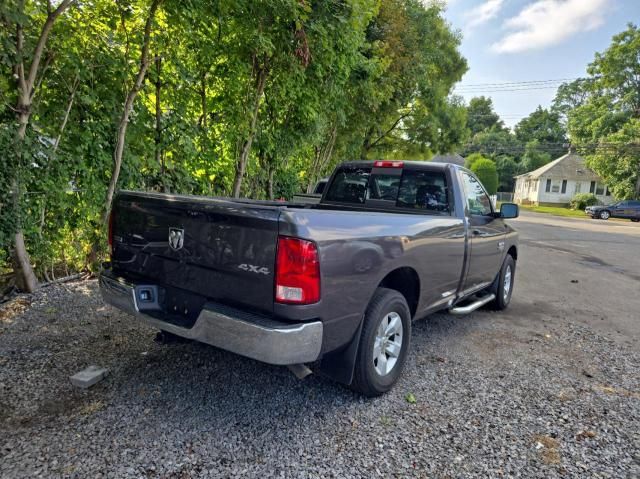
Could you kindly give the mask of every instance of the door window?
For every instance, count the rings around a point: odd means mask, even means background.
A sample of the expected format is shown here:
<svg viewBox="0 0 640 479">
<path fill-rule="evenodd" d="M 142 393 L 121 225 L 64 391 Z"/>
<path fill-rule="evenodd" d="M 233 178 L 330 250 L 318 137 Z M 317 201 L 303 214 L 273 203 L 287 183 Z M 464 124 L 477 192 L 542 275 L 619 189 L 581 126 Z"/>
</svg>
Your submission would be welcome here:
<svg viewBox="0 0 640 479">
<path fill-rule="evenodd" d="M 487 216 L 492 214 L 492 207 L 490 198 L 479 181 L 473 176 L 467 173 L 462 172 L 466 197 L 467 209 L 469 215 L 480 215 Z"/>
</svg>

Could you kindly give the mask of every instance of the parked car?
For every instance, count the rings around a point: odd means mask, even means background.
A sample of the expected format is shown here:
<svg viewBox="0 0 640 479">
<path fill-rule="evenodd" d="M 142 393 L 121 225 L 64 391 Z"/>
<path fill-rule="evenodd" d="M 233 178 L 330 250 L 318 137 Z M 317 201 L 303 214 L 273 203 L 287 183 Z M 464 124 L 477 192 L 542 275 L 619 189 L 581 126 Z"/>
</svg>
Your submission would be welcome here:
<svg viewBox="0 0 640 479">
<path fill-rule="evenodd" d="M 413 319 L 445 309 L 454 314 L 467 314 L 488 303 L 498 311 L 507 308 L 512 297 L 518 252 L 517 233 L 504 219 L 518 217 L 518 205 L 504 203 L 497 212 L 480 182 L 469 170 L 450 164 L 393 161 L 345 162 L 334 171 L 317 205 L 120 191 L 115 199 L 108 230 L 111 258 L 100 275 L 100 287 L 105 301 L 167 333 L 204 342 L 269 364 L 286 365 L 301 376 L 309 372 L 308 363 L 320 372 L 370 397 L 389 391 L 400 375 L 409 350 Z"/>
<path fill-rule="evenodd" d="M 640 222 L 640 200 L 625 200 L 608 205 L 598 205 L 586 207 L 585 212 L 589 217 L 607 220 L 611 217 L 616 218 L 624 218 L 629 219 L 634 222 Z"/>
</svg>

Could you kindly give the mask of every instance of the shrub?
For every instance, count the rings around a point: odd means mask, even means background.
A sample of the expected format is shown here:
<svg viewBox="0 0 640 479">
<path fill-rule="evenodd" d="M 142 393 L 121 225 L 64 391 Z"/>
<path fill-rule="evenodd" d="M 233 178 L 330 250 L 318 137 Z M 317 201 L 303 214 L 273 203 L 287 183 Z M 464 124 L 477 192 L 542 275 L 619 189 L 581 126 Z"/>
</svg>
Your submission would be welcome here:
<svg viewBox="0 0 640 479">
<path fill-rule="evenodd" d="M 476 175 L 487 191 L 490 195 L 494 195 L 497 191 L 498 183 L 498 175 L 496 165 L 492 160 L 485 158 L 480 158 L 473 162 L 471 169 Z"/>
<path fill-rule="evenodd" d="M 573 198 L 570 203 L 571 208 L 577 210 L 582 210 L 589 206 L 598 204 L 598 199 L 594 194 L 590 193 L 577 193 Z"/>
<path fill-rule="evenodd" d="M 478 160 L 482 159 L 486 159 L 485 158 L 481 153 L 473 153 L 466 157 L 464 166 L 469 169 L 472 169 L 473 164 Z"/>
</svg>

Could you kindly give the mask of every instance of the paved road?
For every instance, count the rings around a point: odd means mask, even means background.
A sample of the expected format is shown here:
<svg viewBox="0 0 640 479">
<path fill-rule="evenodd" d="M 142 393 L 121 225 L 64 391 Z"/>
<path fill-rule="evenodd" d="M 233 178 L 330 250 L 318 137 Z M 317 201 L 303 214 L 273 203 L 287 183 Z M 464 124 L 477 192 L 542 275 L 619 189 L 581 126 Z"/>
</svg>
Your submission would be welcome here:
<svg viewBox="0 0 640 479">
<path fill-rule="evenodd" d="M 586 323 L 613 339 L 632 345 L 637 351 L 640 346 L 640 223 L 564 218 L 522 211 L 521 217 L 512 221 L 520 234 L 521 243 L 517 282 L 514 298 L 513 309 L 509 314 L 534 312 L 539 308 L 552 310 L 568 319 Z"/>
</svg>

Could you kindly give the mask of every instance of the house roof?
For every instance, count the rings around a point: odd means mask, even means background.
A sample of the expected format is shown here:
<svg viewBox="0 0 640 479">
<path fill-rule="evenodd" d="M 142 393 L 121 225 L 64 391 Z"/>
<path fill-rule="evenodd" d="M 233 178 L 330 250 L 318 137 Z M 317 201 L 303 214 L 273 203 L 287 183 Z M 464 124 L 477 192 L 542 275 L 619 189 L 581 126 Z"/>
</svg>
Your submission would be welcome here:
<svg viewBox="0 0 640 479">
<path fill-rule="evenodd" d="M 537 179 L 546 174 L 550 173 L 556 176 L 568 178 L 574 177 L 578 174 L 588 174 L 592 176 L 597 176 L 594 172 L 586 166 L 583 158 L 579 155 L 572 152 L 566 154 L 535 170 L 516 176 L 515 178 L 525 177 L 529 179 Z"/>
<path fill-rule="evenodd" d="M 460 166 L 464 166 L 465 162 L 465 158 L 460 155 L 461 154 L 455 153 L 451 153 L 449 154 L 438 154 L 431 158 L 430 162 L 443 163 L 451 163 Z"/>
</svg>

